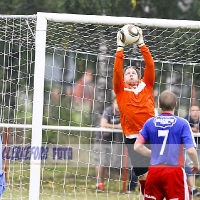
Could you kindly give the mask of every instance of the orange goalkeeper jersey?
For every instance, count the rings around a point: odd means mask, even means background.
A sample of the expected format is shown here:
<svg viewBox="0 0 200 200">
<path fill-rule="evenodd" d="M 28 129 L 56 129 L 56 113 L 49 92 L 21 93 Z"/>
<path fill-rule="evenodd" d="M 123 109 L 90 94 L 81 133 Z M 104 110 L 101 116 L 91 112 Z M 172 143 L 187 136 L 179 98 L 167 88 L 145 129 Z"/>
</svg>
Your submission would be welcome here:
<svg viewBox="0 0 200 200">
<path fill-rule="evenodd" d="M 114 63 L 113 86 L 120 112 L 120 119 L 123 132 L 126 135 L 137 134 L 142 128 L 147 119 L 154 116 L 154 98 L 153 91 L 155 76 L 154 61 L 148 48 L 144 45 L 139 48 L 142 54 L 146 65 L 144 71 L 144 77 L 140 81 L 138 85 L 135 89 L 128 85 L 124 83 L 124 79 L 123 68 L 124 57 L 123 50 L 117 51 Z"/>
</svg>

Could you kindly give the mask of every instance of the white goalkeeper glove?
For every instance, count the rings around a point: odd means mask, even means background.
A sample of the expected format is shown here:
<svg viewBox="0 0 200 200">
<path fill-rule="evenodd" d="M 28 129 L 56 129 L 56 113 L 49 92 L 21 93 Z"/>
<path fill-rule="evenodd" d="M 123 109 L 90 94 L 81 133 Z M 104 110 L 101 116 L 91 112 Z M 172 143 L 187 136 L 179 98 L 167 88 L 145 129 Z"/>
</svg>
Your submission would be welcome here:
<svg viewBox="0 0 200 200">
<path fill-rule="evenodd" d="M 142 29 L 138 27 L 137 26 L 140 37 L 139 38 L 135 43 L 137 45 L 139 46 L 137 47 L 140 47 L 144 45 L 145 44 L 144 41 L 142 31 Z"/>
<path fill-rule="evenodd" d="M 122 41 L 122 35 L 121 31 L 118 31 L 117 34 L 117 51 L 123 50 L 123 49 L 125 45 Z"/>
</svg>

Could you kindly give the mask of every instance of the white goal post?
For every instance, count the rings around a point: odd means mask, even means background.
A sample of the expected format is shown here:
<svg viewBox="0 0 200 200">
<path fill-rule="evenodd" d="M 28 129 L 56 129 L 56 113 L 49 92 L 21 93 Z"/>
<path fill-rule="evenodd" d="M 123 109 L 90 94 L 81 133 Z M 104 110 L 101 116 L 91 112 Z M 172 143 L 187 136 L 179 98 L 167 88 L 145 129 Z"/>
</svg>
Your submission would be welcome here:
<svg viewBox="0 0 200 200">
<path fill-rule="evenodd" d="M 23 199 L 38 200 L 46 197 L 54 199 L 80 199 L 84 197 L 90 200 L 92 195 L 98 199 L 98 195 L 105 195 L 105 199 L 120 198 L 119 194 L 124 195 L 122 186 L 123 180 L 122 170 L 123 166 L 124 152 L 118 153 L 114 152 L 120 159 L 120 166 L 110 166 L 107 181 L 107 189 L 104 194 L 99 194 L 95 189 L 96 176 L 92 170 L 95 166 L 92 157 L 95 131 L 103 131 L 116 133 L 120 131 L 113 129 L 107 129 L 99 127 L 99 121 L 104 109 L 112 103 L 113 94 L 112 89 L 112 72 L 116 47 L 116 32 L 125 24 L 134 24 L 139 26 L 143 29 L 144 39 L 154 58 L 156 70 L 156 79 L 154 92 L 156 107 L 159 95 L 164 89 L 170 89 L 178 95 L 178 108 L 175 113 L 183 117 L 187 115 L 189 107 L 194 102 L 200 105 L 200 83 L 199 79 L 200 69 L 200 56 L 199 52 L 200 38 L 200 21 L 157 19 L 106 16 L 51 13 L 39 12 L 34 16 L 8 15 L 2 15 L 0 19 L 1 30 L 0 35 L 0 64 L 2 68 L 0 74 L 0 94 L 1 104 L 0 108 L 2 133 L 6 133 L 5 128 L 10 128 L 10 147 L 21 145 L 25 148 L 29 143 L 32 148 L 55 148 L 72 147 L 77 160 L 58 163 L 58 157 L 51 163 L 41 159 L 35 159 L 35 154 L 31 154 L 29 163 L 22 159 L 8 160 L 8 174 L 7 189 L 5 193 L 6 199 L 11 199 L 15 197 L 14 191 L 16 188 Z M 134 65 L 143 71 L 144 63 L 138 49 L 134 44 L 124 47 L 125 57 L 124 65 Z M 119 169 L 118 176 L 113 176 L 111 167 Z M 23 177 L 15 185 L 15 176 Z M 86 81 L 87 74 L 91 78 L 91 82 Z M 47 157 L 52 160 L 55 154 L 51 154 Z M 85 168 L 84 172 L 78 172 L 81 167 Z M 50 195 L 48 186 L 51 185 Z M 135 195 L 140 195 L 136 191 Z M 82 81 L 78 82 L 83 77 Z"/>
<path fill-rule="evenodd" d="M 32 125 L 33 125 L 32 129 L 33 133 L 32 141 L 32 145 L 42 144 L 42 130 L 43 96 L 43 85 L 44 81 L 45 59 L 46 33 L 47 29 L 48 21 L 59 22 L 75 23 L 90 24 L 98 24 L 117 25 L 121 25 L 130 23 L 134 23 L 136 25 L 141 26 L 167 28 L 165 29 L 173 28 L 177 29 L 178 28 L 200 29 L 200 22 L 181 20 L 150 19 L 137 18 L 123 17 L 99 16 L 80 15 L 68 14 L 39 13 L 37 13 L 36 41 L 36 48 L 35 71 L 34 92 L 34 96 L 33 103 L 34 101 L 33 114 L 33 121 Z M 31 165 L 30 187 L 29 198 L 34 197 L 32 196 L 39 193 L 39 188 L 35 187 L 35 185 L 39 185 L 40 181 L 40 165 Z M 112 43 L 115 43 L 114 37 L 113 39 Z M 36 176 L 36 171 L 38 172 L 38 176 Z M 42 115 L 39 117 L 39 113 Z"/>
</svg>

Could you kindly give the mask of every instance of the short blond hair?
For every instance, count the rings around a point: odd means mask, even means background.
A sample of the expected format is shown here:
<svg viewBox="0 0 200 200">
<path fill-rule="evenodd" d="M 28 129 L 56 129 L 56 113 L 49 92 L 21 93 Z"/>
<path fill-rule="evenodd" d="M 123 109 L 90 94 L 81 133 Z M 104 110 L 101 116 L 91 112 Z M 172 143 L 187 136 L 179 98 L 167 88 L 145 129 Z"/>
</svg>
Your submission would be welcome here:
<svg viewBox="0 0 200 200">
<path fill-rule="evenodd" d="M 172 92 L 168 90 L 164 90 L 160 95 L 159 100 L 159 106 L 162 110 L 163 111 L 171 111 L 175 108 L 177 103 L 177 99 L 176 95 Z"/>
</svg>

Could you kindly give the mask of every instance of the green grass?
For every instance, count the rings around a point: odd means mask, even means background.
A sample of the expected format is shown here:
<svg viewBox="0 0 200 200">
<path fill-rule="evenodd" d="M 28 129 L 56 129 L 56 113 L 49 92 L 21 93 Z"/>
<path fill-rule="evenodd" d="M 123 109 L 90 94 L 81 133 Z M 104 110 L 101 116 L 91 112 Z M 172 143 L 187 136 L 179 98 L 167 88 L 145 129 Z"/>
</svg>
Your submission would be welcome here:
<svg viewBox="0 0 200 200">
<path fill-rule="evenodd" d="M 109 178 L 106 182 L 106 189 L 104 192 L 95 190 L 96 179 L 94 168 L 93 166 L 86 168 L 79 168 L 64 166 L 43 166 L 41 169 L 40 195 L 40 200 L 93 200 L 95 199 L 102 200 L 108 199 L 111 200 L 121 199 L 119 200 L 130 200 L 139 199 L 138 191 L 134 193 L 128 194 L 122 191 L 122 183 L 119 171 L 113 170 L 111 172 Z M 15 164 L 9 166 L 8 183 L 6 190 L 1 199 L 4 200 L 12 199 L 13 200 L 24 199 L 28 199 L 29 195 L 29 177 L 30 167 L 27 165 L 22 166 Z"/>
<path fill-rule="evenodd" d="M 40 200 L 92 200 L 96 199 L 101 200 L 119 200 L 138 200 L 142 198 L 139 194 L 138 187 L 137 191 L 130 194 L 128 194 L 122 191 L 123 184 L 122 180 L 122 174 L 120 177 L 120 171 L 111 170 L 110 175 L 106 182 L 106 189 L 104 192 L 98 191 L 95 188 L 96 180 L 94 168 L 93 166 L 81 168 L 82 167 L 74 168 L 76 167 L 63 166 L 57 165 L 59 166 L 42 165 L 41 170 L 40 195 Z M 4 200 L 29 200 L 29 179 L 30 165 L 19 165 L 15 164 L 9 166 L 8 183 L 6 190 L 1 199 Z M 196 179 L 196 185 L 200 190 L 200 177 Z"/>
</svg>

